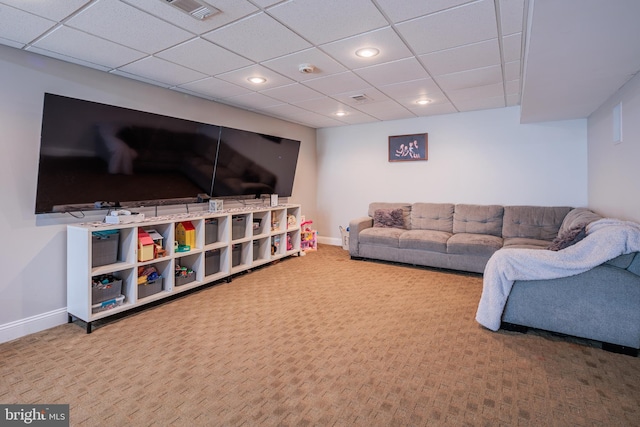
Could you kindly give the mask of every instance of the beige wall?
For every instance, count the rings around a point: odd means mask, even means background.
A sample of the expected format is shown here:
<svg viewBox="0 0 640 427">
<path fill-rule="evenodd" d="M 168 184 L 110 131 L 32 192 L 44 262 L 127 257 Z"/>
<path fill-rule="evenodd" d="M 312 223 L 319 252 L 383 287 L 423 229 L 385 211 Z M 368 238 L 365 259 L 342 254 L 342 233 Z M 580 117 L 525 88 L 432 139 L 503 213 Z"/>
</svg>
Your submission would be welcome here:
<svg viewBox="0 0 640 427">
<path fill-rule="evenodd" d="M 588 188 L 589 206 L 602 215 L 640 222 L 640 119 L 640 74 L 638 74 L 592 114 L 588 120 Z M 613 142 L 613 107 L 619 104 L 622 106 L 622 142 L 617 144 Z"/>
<path fill-rule="evenodd" d="M 587 206 L 587 144 L 586 119 L 528 124 L 519 124 L 519 107 L 497 109 L 444 115 L 345 127 L 322 129 L 318 131 L 318 219 L 321 241 L 339 244 L 339 225 L 346 226 L 350 219 L 366 215 L 368 204 L 374 201 L 415 202 L 446 202 L 457 203 L 568 206 Z M 428 132 L 429 153 L 427 161 L 405 162 L 387 162 L 388 136 Z"/>
</svg>

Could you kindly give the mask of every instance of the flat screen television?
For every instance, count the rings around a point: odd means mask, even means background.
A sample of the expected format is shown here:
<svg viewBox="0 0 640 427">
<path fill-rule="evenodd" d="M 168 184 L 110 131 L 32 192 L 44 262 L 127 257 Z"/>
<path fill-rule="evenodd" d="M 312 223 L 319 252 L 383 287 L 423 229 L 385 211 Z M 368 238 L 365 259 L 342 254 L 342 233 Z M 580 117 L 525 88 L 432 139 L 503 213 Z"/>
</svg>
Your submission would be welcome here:
<svg viewBox="0 0 640 427">
<path fill-rule="evenodd" d="M 247 197 L 276 192 L 284 197 L 291 195 L 300 142 L 208 124 L 47 93 L 44 98 L 35 213 L 68 212 L 93 209 L 98 205 L 131 207 L 194 202 L 202 194 L 219 197 Z M 224 145 L 221 140 L 223 132 L 227 138 Z M 240 171 L 240 166 L 251 166 Z"/>
<path fill-rule="evenodd" d="M 300 141 L 266 135 L 248 131 L 222 127 L 221 131 L 212 192 L 212 197 L 241 196 L 252 195 L 256 197 L 267 194 L 277 194 L 281 197 L 290 197 L 292 193 L 296 168 L 300 145 Z"/>
</svg>

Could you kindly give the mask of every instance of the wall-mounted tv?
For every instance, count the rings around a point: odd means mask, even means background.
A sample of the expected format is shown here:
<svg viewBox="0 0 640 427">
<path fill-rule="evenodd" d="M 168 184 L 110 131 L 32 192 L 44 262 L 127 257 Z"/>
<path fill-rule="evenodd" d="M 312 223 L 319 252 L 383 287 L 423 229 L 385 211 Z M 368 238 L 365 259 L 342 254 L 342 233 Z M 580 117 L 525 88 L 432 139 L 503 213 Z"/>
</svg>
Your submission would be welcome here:
<svg viewBox="0 0 640 427">
<path fill-rule="evenodd" d="M 253 197 L 275 192 L 285 197 L 291 195 L 300 141 L 296 141 L 119 107 L 47 93 L 44 99 L 35 213 L 68 212 L 93 209 L 98 201 L 113 206 L 132 206 L 182 203 L 196 201 L 201 194 L 219 197 Z M 216 162 L 220 158 L 219 168 Z"/>
<path fill-rule="evenodd" d="M 251 195 L 258 197 L 262 194 L 277 194 L 281 197 L 291 197 L 300 144 L 300 141 L 277 137 L 241 130 L 224 127 L 221 130 L 212 196 L 217 197 Z"/>
</svg>

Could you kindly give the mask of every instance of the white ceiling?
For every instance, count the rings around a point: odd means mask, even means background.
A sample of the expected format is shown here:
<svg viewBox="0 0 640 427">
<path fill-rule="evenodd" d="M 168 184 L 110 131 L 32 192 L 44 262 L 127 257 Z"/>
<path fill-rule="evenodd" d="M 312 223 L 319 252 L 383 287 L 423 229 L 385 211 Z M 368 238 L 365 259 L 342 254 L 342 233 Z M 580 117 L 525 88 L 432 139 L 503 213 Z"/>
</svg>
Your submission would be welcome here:
<svg viewBox="0 0 640 427">
<path fill-rule="evenodd" d="M 640 1 L 634 0 L 483 0 L 204 0 L 222 12 L 200 21 L 161 0 L 0 0 L 0 43 L 44 55 L 317 128 L 522 105 L 522 122 L 585 118 L 640 69 L 640 27 L 633 22 L 640 16 Z M 365 60 L 353 54 L 361 47 L 379 48 L 380 55 Z M 268 79 L 265 84 L 253 85 L 246 78 L 258 75 Z M 316 71 L 306 74 L 299 72 L 300 64 L 312 64 Z M 427 98 L 431 103 L 421 106 L 415 101 Z M 365 95 L 365 101 L 353 100 L 355 95 Z"/>
</svg>

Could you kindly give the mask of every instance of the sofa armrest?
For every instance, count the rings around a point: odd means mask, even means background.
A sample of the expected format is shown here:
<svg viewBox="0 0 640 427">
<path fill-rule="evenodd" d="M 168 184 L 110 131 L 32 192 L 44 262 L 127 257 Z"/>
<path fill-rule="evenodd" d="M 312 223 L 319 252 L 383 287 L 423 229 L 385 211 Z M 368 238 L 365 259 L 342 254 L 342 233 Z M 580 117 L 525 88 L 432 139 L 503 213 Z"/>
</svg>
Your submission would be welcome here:
<svg viewBox="0 0 640 427">
<path fill-rule="evenodd" d="M 366 216 L 365 217 L 361 217 L 351 220 L 349 224 L 349 252 L 351 256 L 359 256 L 359 235 L 361 231 L 367 228 L 371 228 L 373 225 L 373 218 Z"/>
</svg>

